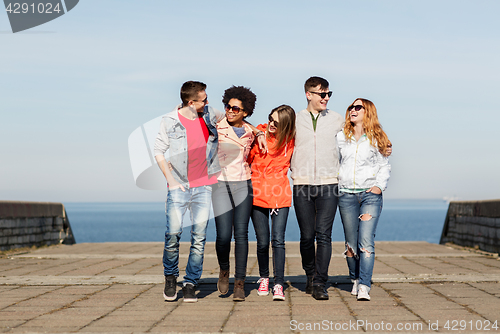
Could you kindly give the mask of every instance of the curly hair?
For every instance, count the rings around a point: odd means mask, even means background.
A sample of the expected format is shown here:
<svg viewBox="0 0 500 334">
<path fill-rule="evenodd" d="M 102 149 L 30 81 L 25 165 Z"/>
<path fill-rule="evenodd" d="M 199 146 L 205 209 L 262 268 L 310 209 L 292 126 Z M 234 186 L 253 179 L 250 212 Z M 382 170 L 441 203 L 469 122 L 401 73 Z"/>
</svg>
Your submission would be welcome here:
<svg viewBox="0 0 500 334">
<path fill-rule="evenodd" d="M 367 137 L 373 146 L 377 145 L 378 149 L 383 155 L 387 155 L 387 149 L 393 145 L 388 138 L 387 134 L 383 130 L 377 115 L 377 110 L 374 104 L 369 100 L 362 98 L 358 98 L 348 106 L 346 113 L 346 120 L 343 131 L 347 139 L 354 137 L 354 123 L 350 122 L 350 110 L 356 101 L 361 101 L 365 110 L 365 114 L 363 120 L 363 127 Z"/>
<path fill-rule="evenodd" d="M 241 101 L 243 106 L 243 111 L 247 113 L 247 117 L 252 115 L 255 107 L 256 101 L 256 96 L 249 88 L 242 86 L 234 86 L 235 85 L 225 90 L 224 94 L 222 98 L 222 101 L 224 105 L 228 104 L 231 99 L 236 99 Z"/>
</svg>

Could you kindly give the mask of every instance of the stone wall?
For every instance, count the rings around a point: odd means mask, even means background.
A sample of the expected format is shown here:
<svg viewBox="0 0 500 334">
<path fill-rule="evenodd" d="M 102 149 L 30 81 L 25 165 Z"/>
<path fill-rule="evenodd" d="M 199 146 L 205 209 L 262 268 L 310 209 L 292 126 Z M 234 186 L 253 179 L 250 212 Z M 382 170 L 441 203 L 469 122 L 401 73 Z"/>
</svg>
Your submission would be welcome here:
<svg viewBox="0 0 500 334">
<path fill-rule="evenodd" d="M 63 204 L 59 203 L 0 201 L 0 250 L 5 250 L 23 247 L 40 246 L 64 243 L 65 244 L 74 244 L 75 241 L 67 215 Z"/>
<path fill-rule="evenodd" d="M 488 201 L 450 202 L 440 242 L 442 244 L 449 242 L 462 246 L 473 247 L 477 247 L 484 251 L 495 253 L 500 253 L 500 200 L 492 200 Z"/>
</svg>

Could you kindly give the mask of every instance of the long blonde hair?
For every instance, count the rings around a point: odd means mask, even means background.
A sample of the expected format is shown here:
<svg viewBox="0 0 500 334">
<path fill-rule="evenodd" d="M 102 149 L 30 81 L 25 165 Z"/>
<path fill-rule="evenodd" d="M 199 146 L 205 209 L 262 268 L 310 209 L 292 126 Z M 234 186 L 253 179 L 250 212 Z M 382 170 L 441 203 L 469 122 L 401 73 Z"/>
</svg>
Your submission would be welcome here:
<svg viewBox="0 0 500 334">
<path fill-rule="evenodd" d="M 357 98 L 346 110 L 345 122 L 343 132 L 348 140 L 354 136 L 354 124 L 350 120 L 350 110 L 356 101 L 361 101 L 365 110 L 365 114 L 363 120 L 363 127 L 367 137 L 373 146 L 377 145 L 378 149 L 383 155 L 387 155 L 388 148 L 392 146 L 392 144 L 383 130 L 377 115 L 377 110 L 374 104 L 369 100 L 362 98 Z"/>
</svg>

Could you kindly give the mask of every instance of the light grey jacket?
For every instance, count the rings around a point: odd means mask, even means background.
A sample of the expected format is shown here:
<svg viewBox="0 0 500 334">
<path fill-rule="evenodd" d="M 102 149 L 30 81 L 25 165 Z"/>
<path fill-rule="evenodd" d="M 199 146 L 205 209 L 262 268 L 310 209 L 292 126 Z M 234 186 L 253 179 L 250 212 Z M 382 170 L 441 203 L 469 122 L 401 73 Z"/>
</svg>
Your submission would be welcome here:
<svg viewBox="0 0 500 334">
<path fill-rule="evenodd" d="M 317 120 L 316 132 L 314 131 L 312 119 L 309 111 L 303 110 L 297 113 L 296 118 L 296 131 L 295 146 L 291 161 L 291 175 L 294 185 L 319 185 L 334 184 L 338 183 L 337 177 L 339 169 L 339 161 L 336 134 L 341 130 L 344 120 L 341 115 L 328 109 L 321 112 Z"/>
</svg>

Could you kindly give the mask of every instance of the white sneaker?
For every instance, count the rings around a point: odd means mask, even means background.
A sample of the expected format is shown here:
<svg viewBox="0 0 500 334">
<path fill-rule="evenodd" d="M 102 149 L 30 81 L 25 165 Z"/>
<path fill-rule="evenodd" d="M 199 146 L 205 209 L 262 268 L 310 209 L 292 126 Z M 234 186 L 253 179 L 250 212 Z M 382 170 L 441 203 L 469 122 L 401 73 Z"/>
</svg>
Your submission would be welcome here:
<svg viewBox="0 0 500 334">
<path fill-rule="evenodd" d="M 261 296 L 267 296 L 269 293 L 269 278 L 261 278 L 256 282 L 259 283 L 260 283 L 258 290 L 258 295 Z"/>
<path fill-rule="evenodd" d="M 352 291 L 351 290 L 351 295 L 357 296 L 358 294 L 359 278 L 358 279 L 352 280 L 351 280 L 353 284 Z"/>
<path fill-rule="evenodd" d="M 369 293 L 370 289 L 371 288 L 367 286 L 362 284 L 359 284 L 358 292 L 357 297 L 357 301 L 362 300 L 369 301 L 370 299 Z"/>
</svg>

